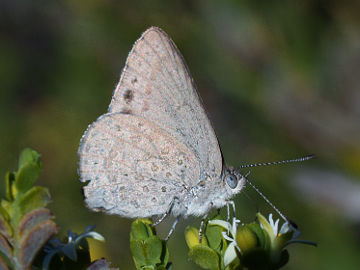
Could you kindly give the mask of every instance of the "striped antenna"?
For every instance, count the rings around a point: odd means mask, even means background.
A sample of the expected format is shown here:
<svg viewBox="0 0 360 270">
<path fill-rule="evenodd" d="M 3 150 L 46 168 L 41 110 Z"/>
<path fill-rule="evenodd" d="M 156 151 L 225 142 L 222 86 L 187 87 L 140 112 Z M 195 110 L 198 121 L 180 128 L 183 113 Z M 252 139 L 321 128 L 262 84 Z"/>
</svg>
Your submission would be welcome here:
<svg viewBox="0 0 360 270">
<path fill-rule="evenodd" d="M 316 156 L 312 154 L 307 156 L 295 159 L 279 161 L 274 162 L 262 163 L 252 164 L 242 165 L 237 168 L 237 170 L 241 169 L 242 168 L 246 168 L 260 166 L 275 165 L 284 164 L 288 163 L 305 161 L 311 159 L 315 157 Z M 250 173 L 250 170 L 244 177 L 247 183 L 265 200 L 278 214 L 285 222 L 289 222 L 291 224 L 293 223 L 281 213 L 279 209 L 262 193 L 254 184 L 249 181 L 247 177 Z"/>
<path fill-rule="evenodd" d="M 263 163 L 249 164 L 240 165 L 237 169 L 246 168 L 261 166 L 276 165 L 285 164 L 287 163 L 300 162 L 308 160 L 315 158 L 315 155 L 312 154 L 307 156 L 295 159 L 279 161 Z"/>
<path fill-rule="evenodd" d="M 246 178 L 248 177 L 244 177 L 246 181 L 260 196 L 274 209 L 285 222 L 287 222 L 289 221 L 280 211 L 260 190 L 252 183 Z"/>
</svg>

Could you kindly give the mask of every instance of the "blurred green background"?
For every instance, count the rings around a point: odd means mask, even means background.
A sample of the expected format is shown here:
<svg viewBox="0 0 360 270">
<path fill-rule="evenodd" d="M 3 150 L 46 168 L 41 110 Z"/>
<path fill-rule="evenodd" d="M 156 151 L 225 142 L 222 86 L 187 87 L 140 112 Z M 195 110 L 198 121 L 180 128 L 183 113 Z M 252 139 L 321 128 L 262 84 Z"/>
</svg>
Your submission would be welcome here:
<svg viewBox="0 0 360 270">
<path fill-rule="evenodd" d="M 97 229 L 107 240 L 105 244 L 94 243 L 94 257 L 105 256 L 121 269 L 134 269 L 129 250 L 129 233 L 131 220 L 89 211 L 84 205 L 77 173 L 77 151 L 80 139 L 88 124 L 107 111 L 113 90 L 133 43 L 145 29 L 152 25 L 161 27 L 171 36 L 186 59 L 217 134 L 227 163 L 233 165 L 287 159 L 314 153 L 318 159 L 302 163 L 253 169 L 250 178 L 284 214 L 296 222 L 303 233 L 302 238 L 319 242 L 319 248 L 298 245 L 290 246 L 290 263 L 283 269 L 360 269 L 360 88 L 360 6 L 358 1 L 234 1 L 179 1 L 141 0 L 125 1 L 95 0 L 41 1 L 1 0 L 0 8 L 0 175 L 11 169 L 15 170 L 19 151 L 25 147 L 31 147 L 41 153 L 45 167 L 39 184 L 49 187 L 54 201 L 50 206 L 63 235 L 69 228 L 80 233 L 87 224 L 97 224 Z M 186 224 L 198 226 L 199 219 L 188 219 L 180 223 L 174 236 L 169 241 L 171 259 L 175 269 L 197 269 L 187 258 L 187 249 L 183 235 Z M 273 212 L 257 194 L 247 187 L 246 192 L 252 200 L 241 194 L 236 199 L 237 215 L 244 223 L 253 220 L 257 207 L 265 214 Z M 165 236 L 170 227 L 171 220 L 158 228 L 159 235 Z"/>
</svg>

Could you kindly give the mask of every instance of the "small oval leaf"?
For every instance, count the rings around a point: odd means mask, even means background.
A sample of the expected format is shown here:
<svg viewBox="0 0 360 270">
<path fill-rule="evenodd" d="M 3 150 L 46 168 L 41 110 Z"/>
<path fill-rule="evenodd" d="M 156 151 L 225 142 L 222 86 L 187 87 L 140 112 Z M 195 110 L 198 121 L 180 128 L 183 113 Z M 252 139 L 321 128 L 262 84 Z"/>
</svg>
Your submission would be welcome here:
<svg viewBox="0 0 360 270">
<path fill-rule="evenodd" d="M 200 244 L 199 239 L 199 230 L 196 228 L 191 226 L 187 226 L 185 230 L 185 239 L 187 244 L 190 249 L 195 246 Z M 202 242 L 202 244 L 208 245 L 207 241 L 205 237 L 203 237 Z"/>
<path fill-rule="evenodd" d="M 33 150 L 30 148 L 26 148 L 21 151 L 19 158 L 18 167 L 19 169 L 23 166 L 28 163 L 35 163 L 41 168 L 40 154 L 39 154 L 34 150 Z"/>
<path fill-rule="evenodd" d="M 216 270 L 220 269 L 219 264 L 219 257 L 217 253 L 212 249 L 207 246 L 199 244 L 190 249 L 189 256 L 191 260 L 203 269 Z"/>
<path fill-rule="evenodd" d="M 131 225 L 130 240 L 145 240 L 151 236 L 155 234 L 154 233 L 151 223 L 152 225 L 152 221 L 148 219 L 136 219 Z"/>
<path fill-rule="evenodd" d="M 46 206 L 50 201 L 50 195 L 48 189 L 42 187 L 36 186 L 29 190 L 22 196 L 17 198 L 14 203 L 12 207 L 13 212 L 12 215 L 13 216 L 12 223 L 16 227 L 21 218 L 26 214 L 38 208 L 42 208 Z"/>
<path fill-rule="evenodd" d="M 32 162 L 33 163 L 27 163 L 22 166 L 18 171 L 15 176 L 15 185 L 18 193 L 24 193 L 34 186 L 34 185 L 38 179 L 41 173 L 41 168 L 36 163 Z"/>
<path fill-rule="evenodd" d="M 222 227 L 218 226 L 208 226 L 205 234 L 206 236 L 210 247 L 215 250 L 219 252 L 221 252 L 223 236 L 222 235 L 222 231 L 224 231 L 224 229 Z"/>
<path fill-rule="evenodd" d="M 12 191 L 13 191 L 13 187 L 12 189 L 13 184 L 15 181 L 15 174 L 12 172 L 10 172 L 8 171 L 5 176 L 6 195 L 6 197 L 9 201 L 13 201 L 15 196 L 14 195 Z"/>
<path fill-rule="evenodd" d="M 155 267 L 156 265 L 161 263 L 161 258 L 163 245 L 161 240 L 156 236 L 151 236 L 145 240 L 134 240 L 130 241 L 130 246 L 133 257 L 137 268 L 146 267 L 150 266 Z"/>
</svg>

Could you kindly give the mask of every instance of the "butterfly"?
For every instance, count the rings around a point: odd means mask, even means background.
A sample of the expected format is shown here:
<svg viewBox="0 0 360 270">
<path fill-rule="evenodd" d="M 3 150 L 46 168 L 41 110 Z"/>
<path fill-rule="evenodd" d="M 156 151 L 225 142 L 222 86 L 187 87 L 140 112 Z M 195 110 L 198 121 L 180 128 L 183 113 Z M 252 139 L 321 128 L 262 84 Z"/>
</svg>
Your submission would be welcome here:
<svg viewBox="0 0 360 270">
<path fill-rule="evenodd" d="M 149 217 L 156 215 L 161 216 L 159 222 L 170 213 L 177 217 L 198 216 L 205 216 L 214 208 L 221 208 L 229 203 L 233 197 L 243 189 L 247 180 L 238 170 L 226 165 L 216 135 L 204 108 L 184 59 L 174 43 L 164 31 L 157 27 L 149 27 L 135 43 L 129 54 L 119 82 L 114 91 L 108 111 L 89 126 L 82 137 L 79 149 L 79 169 L 80 181 L 88 183 L 83 188 L 86 204 L 91 209 L 130 218 Z"/>
</svg>

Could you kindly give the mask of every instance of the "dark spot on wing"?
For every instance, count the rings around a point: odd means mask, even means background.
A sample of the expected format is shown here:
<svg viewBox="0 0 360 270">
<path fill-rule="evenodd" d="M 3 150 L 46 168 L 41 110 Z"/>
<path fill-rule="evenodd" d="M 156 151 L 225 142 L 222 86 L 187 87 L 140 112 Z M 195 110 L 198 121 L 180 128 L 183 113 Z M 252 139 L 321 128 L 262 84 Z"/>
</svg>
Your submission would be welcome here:
<svg viewBox="0 0 360 270">
<path fill-rule="evenodd" d="M 127 89 L 124 94 L 123 97 L 126 103 L 127 104 L 128 104 L 133 100 L 134 96 L 133 91 L 129 89 Z"/>
<path fill-rule="evenodd" d="M 121 110 L 121 113 L 127 114 L 131 114 L 132 112 L 130 109 L 126 108 L 125 108 Z"/>
</svg>

